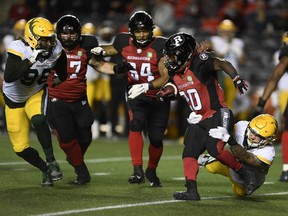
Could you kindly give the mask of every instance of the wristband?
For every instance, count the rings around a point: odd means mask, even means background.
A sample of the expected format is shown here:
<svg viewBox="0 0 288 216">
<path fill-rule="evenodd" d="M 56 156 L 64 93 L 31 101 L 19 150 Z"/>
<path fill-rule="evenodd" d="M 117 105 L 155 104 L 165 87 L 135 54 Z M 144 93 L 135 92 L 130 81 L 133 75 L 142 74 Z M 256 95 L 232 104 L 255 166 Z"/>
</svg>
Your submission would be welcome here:
<svg viewBox="0 0 288 216">
<path fill-rule="evenodd" d="M 264 108 L 266 101 L 267 100 L 265 100 L 260 97 L 259 99 L 258 106 L 262 107 L 263 108 Z"/>
<path fill-rule="evenodd" d="M 230 74 L 231 79 L 234 81 L 236 77 L 240 77 L 239 76 L 237 72 L 234 72 Z"/>
<path fill-rule="evenodd" d="M 240 77 L 241 76 L 237 75 L 233 78 L 233 82 L 234 82 L 240 78 Z"/>
</svg>

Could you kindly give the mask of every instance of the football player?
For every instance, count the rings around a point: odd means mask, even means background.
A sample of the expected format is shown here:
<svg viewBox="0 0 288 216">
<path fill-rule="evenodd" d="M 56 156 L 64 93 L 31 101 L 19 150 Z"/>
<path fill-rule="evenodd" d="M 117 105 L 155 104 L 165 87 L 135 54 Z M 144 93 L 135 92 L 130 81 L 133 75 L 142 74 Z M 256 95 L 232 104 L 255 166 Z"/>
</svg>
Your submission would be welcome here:
<svg viewBox="0 0 288 216">
<path fill-rule="evenodd" d="M 235 124 L 234 131 L 234 136 L 230 136 L 226 128 L 218 126 L 217 128 L 210 129 L 209 135 L 215 138 L 220 139 L 229 144 L 232 152 L 246 168 L 252 171 L 255 175 L 256 181 L 255 190 L 261 186 L 264 182 L 269 169 L 273 162 L 275 155 L 275 150 L 273 144 L 276 140 L 276 135 L 278 127 L 278 123 L 274 117 L 268 114 L 263 114 L 257 116 L 250 121 L 240 121 Z M 242 197 L 247 195 L 245 184 L 243 179 L 233 170 L 219 161 L 207 154 L 205 155 L 201 155 L 198 160 L 199 165 L 204 166 L 210 172 L 216 174 L 220 174 L 229 178 L 232 183 L 232 187 L 235 194 Z"/>
<path fill-rule="evenodd" d="M 58 140 L 60 147 L 65 153 L 67 157 L 67 161 L 74 167 L 77 177 L 74 183 L 77 185 L 83 185 L 90 182 L 91 179 L 90 174 L 84 161 L 84 155 L 88 148 L 91 142 L 91 126 L 93 122 L 93 116 L 87 100 L 86 87 L 86 74 L 88 62 L 91 56 L 90 49 L 98 45 L 97 39 L 91 35 L 81 35 L 81 24 L 77 17 L 70 15 L 64 15 L 57 21 L 56 28 L 57 39 L 60 41 L 67 55 L 67 68 L 64 70 L 67 71 L 68 77 L 61 85 L 54 87 L 53 81 L 58 75 L 52 72 L 48 78 L 48 89 L 49 93 L 47 118 Z"/>
<path fill-rule="evenodd" d="M 74 183 L 77 185 L 85 185 L 91 181 L 91 177 L 88 169 L 84 161 L 84 156 L 92 140 L 91 126 L 93 122 L 93 117 L 92 112 L 87 100 L 86 87 L 86 75 L 88 63 L 91 56 L 90 50 L 94 47 L 98 45 L 98 41 L 95 36 L 89 35 L 81 35 L 81 25 L 79 19 L 72 15 L 68 14 L 63 16 L 57 21 L 56 30 L 57 37 L 61 43 L 67 55 L 67 68 L 64 69 L 67 71 L 68 76 L 66 80 L 56 87 L 52 81 L 57 78 L 57 74 L 53 72 L 48 76 L 48 89 L 49 93 L 47 119 L 57 137 L 60 147 L 65 153 L 67 157 L 67 161 L 74 167 L 77 177 Z"/>
<path fill-rule="evenodd" d="M 127 74 L 128 96 L 127 102 L 130 120 L 130 129 L 128 138 L 130 153 L 132 159 L 133 171 L 132 175 L 128 179 L 129 184 L 140 184 L 145 182 L 145 175 L 152 187 L 160 187 L 161 183 L 156 173 L 156 169 L 160 160 L 162 154 L 164 133 L 167 126 L 170 110 L 170 101 L 161 102 L 156 99 L 157 88 L 160 88 L 162 84 L 168 80 L 168 72 L 163 63 L 163 54 L 162 50 L 166 39 L 162 37 L 153 37 L 153 30 L 155 25 L 151 16 L 144 11 L 136 11 L 130 18 L 128 23 L 129 33 L 117 33 L 114 40 L 111 45 L 105 45 L 94 48 L 91 52 L 96 55 L 109 56 L 119 54 L 132 66 Z M 148 148 L 149 158 L 145 174 L 143 170 L 143 152 L 144 142 L 142 134 L 147 124 L 146 128 L 150 144 Z M 114 67 L 116 74 L 119 67 Z"/>
<path fill-rule="evenodd" d="M 259 99 L 258 106 L 257 104 L 256 111 L 254 112 L 254 116 L 258 115 L 259 113 L 263 113 L 263 110 L 267 100 L 268 100 L 271 95 L 276 88 L 278 83 L 280 79 L 288 70 L 288 32 L 285 32 L 282 37 L 282 46 L 280 50 L 279 57 L 279 62 L 275 67 L 272 73 L 265 86 L 264 91 L 262 95 Z M 283 126 L 284 126 L 282 135 L 281 139 L 282 149 L 282 155 L 283 165 L 282 172 L 280 176 L 279 181 L 284 182 L 288 182 L 288 105 L 287 94 L 282 96 L 282 98 L 280 102 L 281 108 L 282 113 L 283 111 Z M 283 103 L 286 104 L 286 108 L 284 110 L 283 107 Z"/>
<path fill-rule="evenodd" d="M 7 50 L 8 54 L 7 63 L 5 68 L 3 88 L 5 103 L 6 123 L 9 136 L 14 150 L 17 155 L 43 172 L 42 186 L 53 186 L 53 180 L 58 180 L 62 179 L 62 173 L 54 157 L 50 129 L 46 122 L 46 118 L 44 114 L 45 109 L 46 85 L 47 78 L 52 69 L 56 71 L 58 75 L 57 79 L 52 81 L 55 85 L 66 79 L 67 75 L 65 72 L 66 64 L 66 56 L 59 41 L 56 38 L 54 27 L 47 19 L 41 17 L 37 17 L 28 21 L 25 26 L 24 37 L 10 43 Z M 30 147 L 29 139 L 30 121 L 36 132 L 37 136 L 46 156 L 46 162 L 40 157 L 38 152 L 34 148 Z"/>
<path fill-rule="evenodd" d="M 4 130 L 5 124 L 5 120 L 4 107 L 5 103 L 4 102 L 4 98 L 2 88 L 3 80 L 3 76 L 8 55 L 7 54 L 7 49 L 9 44 L 13 41 L 19 39 L 19 37 L 22 37 L 23 39 L 24 33 L 25 25 L 27 21 L 25 19 L 21 19 L 17 21 L 16 21 L 13 26 L 13 34 L 8 34 L 4 36 L 2 42 L 1 40 L 0 49 L 0 57 L 1 55 L 0 62 L 1 62 L 0 69 L 0 130 Z"/>
<path fill-rule="evenodd" d="M 173 197 L 178 200 L 200 200 L 200 196 L 197 190 L 196 179 L 199 170 L 197 160 L 200 155 L 206 150 L 214 157 L 231 168 L 243 178 L 247 187 L 247 193 L 251 195 L 255 186 L 255 177 L 245 169 L 242 164 L 237 161 L 231 152 L 224 150 L 225 143 L 221 140 L 216 139 L 208 136 L 209 129 L 219 126 L 222 126 L 231 131 L 233 127 L 233 113 L 229 110 L 225 101 L 224 92 L 218 85 L 217 72 L 222 70 L 226 72 L 231 78 L 240 94 L 243 94 L 248 87 L 244 80 L 240 78 L 236 70 L 231 63 L 223 59 L 215 57 L 210 52 L 204 52 L 200 53 L 195 49 L 197 45 L 194 37 L 186 33 L 179 32 L 169 37 L 166 42 L 164 48 L 164 63 L 169 71 L 170 76 L 170 82 L 164 86 L 171 85 L 177 87 L 177 91 L 182 98 L 186 100 L 192 112 L 187 120 L 190 125 L 187 129 L 184 137 L 183 164 L 186 183 L 187 191 L 183 192 L 174 192 Z M 164 101 L 171 98 L 161 89 L 157 94 L 158 98 Z"/>
</svg>

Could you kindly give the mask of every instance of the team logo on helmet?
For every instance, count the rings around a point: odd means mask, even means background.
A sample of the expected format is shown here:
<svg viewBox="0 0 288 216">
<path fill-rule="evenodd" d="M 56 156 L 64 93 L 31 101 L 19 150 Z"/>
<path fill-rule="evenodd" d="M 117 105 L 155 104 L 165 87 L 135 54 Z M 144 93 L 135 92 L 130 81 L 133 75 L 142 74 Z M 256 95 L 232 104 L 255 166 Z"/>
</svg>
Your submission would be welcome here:
<svg viewBox="0 0 288 216">
<path fill-rule="evenodd" d="M 181 35 L 177 35 L 176 37 L 172 38 L 172 44 L 176 45 L 174 46 L 178 46 L 182 45 L 185 40 Z"/>
<path fill-rule="evenodd" d="M 40 24 L 37 29 L 37 25 L 37 24 L 41 22 L 35 18 L 31 20 L 32 21 L 28 23 L 28 27 L 30 31 L 32 36 L 36 39 L 39 39 L 40 38 L 39 34 L 36 33 L 36 29 L 35 28 L 40 32 L 38 33 L 46 34 L 44 33 L 48 30 L 42 26 Z M 49 33 L 44 36 L 50 37 L 48 36 L 54 36 L 54 30 L 51 30 L 51 31 L 50 35 Z"/>
</svg>

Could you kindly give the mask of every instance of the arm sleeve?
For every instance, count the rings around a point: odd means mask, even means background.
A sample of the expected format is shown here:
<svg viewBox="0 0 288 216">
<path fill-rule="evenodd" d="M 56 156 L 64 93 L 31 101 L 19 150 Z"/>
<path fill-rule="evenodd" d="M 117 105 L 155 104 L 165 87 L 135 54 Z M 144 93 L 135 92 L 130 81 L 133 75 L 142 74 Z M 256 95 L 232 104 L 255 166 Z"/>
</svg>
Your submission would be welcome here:
<svg viewBox="0 0 288 216">
<path fill-rule="evenodd" d="M 66 80 L 67 76 L 67 58 L 66 54 L 64 50 L 62 50 L 62 52 L 56 63 L 54 67 L 54 69 L 59 78 L 62 82 Z"/>
<path fill-rule="evenodd" d="M 31 65 L 28 59 L 23 60 L 18 56 L 11 53 L 8 53 L 8 56 L 4 74 L 4 79 L 7 83 L 15 81 L 23 77 L 27 74 L 29 73 L 29 68 L 30 70 Z"/>
</svg>

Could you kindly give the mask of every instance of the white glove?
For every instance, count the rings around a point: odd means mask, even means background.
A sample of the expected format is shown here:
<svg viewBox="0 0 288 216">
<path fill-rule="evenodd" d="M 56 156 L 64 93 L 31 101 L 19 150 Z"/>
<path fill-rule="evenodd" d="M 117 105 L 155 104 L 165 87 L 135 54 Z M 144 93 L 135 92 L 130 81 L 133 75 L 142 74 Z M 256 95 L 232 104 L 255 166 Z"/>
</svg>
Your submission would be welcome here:
<svg viewBox="0 0 288 216">
<path fill-rule="evenodd" d="M 141 84 L 137 84 L 133 85 L 131 89 L 128 92 L 128 99 L 133 99 L 143 93 L 146 93 L 148 91 L 149 87 L 149 83 L 145 83 Z"/>
<path fill-rule="evenodd" d="M 226 128 L 219 126 L 217 128 L 213 128 L 209 130 L 209 135 L 214 138 L 219 139 L 225 142 L 227 142 L 229 140 L 230 136 L 230 134 L 228 132 Z"/>
<path fill-rule="evenodd" d="M 194 113 L 196 112 L 191 112 L 188 118 L 187 117 L 187 122 L 190 124 L 196 124 L 201 121 L 202 117 L 202 115 L 198 114 Z"/>
<path fill-rule="evenodd" d="M 34 49 L 32 55 L 28 60 L 33 64 L 42 56 L 43 57 L 45 57 L 50 53 L 44 49 Z"/>
<path fill-rule="evenodd" d="M 91 53 L 99 56 L 100 55 L 105 55 L 106 53 L 104 49 L 102 47 L 98 46 L 99 47 L 93 47 L 95 48 L 91 49 L 90 53 L 91 51 Z"/>
</svg>

